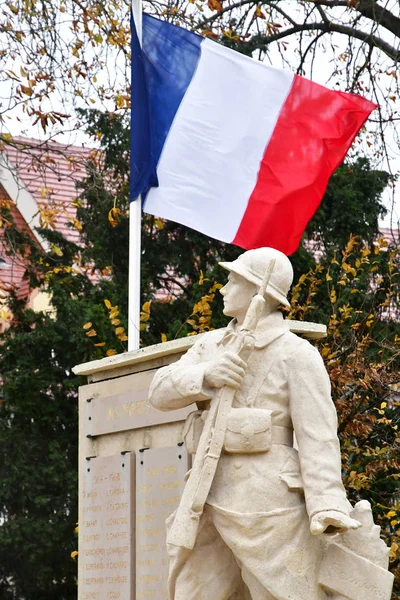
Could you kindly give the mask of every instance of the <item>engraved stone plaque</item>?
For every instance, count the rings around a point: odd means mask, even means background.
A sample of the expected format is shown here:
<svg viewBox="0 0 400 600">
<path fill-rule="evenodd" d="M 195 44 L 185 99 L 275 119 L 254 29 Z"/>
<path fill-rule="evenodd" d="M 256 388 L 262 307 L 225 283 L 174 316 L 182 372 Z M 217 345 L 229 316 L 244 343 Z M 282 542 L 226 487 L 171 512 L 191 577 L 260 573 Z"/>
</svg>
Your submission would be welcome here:
<svg viewBox="0 0 400 600">
<path fill-rule="evenodd" d="M 133 491 L 135 458 L 130 453 L 87 459 L 87 467 L 83 477 L 84 488 L 81 503 L 79 530 L 79 600 L 134 600 L 134 496 Z"/>
<path fill-rule="evenodd" d="M 167 561 L 165 519 L 177 508 L 184 486 L 184 476 L 189 467 L 189 456 L 183 444 L 166 448 L 146 449 L 138 453 L 136 459 L 136 600 L 168 600 L 167 585 L 168 565 Z"/>
<path fill-rule="evenodd" d="M 85 426 L 86 436 L 94 436 L 140 428 L 176 421 L 184 421 L 193 408 L 189 406 L 178 410 L 164 412 L 154 409 L 147 401 L 149 389 L 155 370 L 134 374 L 117 381 L 113 380 L 91 385 L 91 397 L 87 399 L 86 408 Z M 96 393 L 99 388 L 100 394 Z"/>
</svg>

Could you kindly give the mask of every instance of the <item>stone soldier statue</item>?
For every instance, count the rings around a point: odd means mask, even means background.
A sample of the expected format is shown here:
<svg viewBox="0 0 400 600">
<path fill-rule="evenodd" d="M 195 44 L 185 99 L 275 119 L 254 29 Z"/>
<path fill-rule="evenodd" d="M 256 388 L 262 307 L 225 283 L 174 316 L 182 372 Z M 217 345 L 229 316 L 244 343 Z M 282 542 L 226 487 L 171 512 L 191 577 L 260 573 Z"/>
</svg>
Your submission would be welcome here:
<svg viewBox="0 0 400 600">
<path fill-rule="evenodd" d="M 260 600 L 325 600 L 328 596 L 317 580 L 327 535 L 359 529 L 361 523 L 350 515 L 351 509 L 341 479 L 341 464 L 336 412 L 330 394 L 330 383 L 319 352 L 307 341 L 292 333 L 278 308 L 282 304 L 288 306 L 287 294 L 292 283 L 293 273 L 290 261 L 281 253 L 269 248 L 246 251 L 234 262 L 221 264 L 229 273 L 228 283 L 221 289 L 224 301 L 224 314 L 233 318 L 227 328 L 210 332 L 201 337 L 179 361 L 158 371 L 151 385 L 149 400 L 159 410 L 173 410 L 195 403 L 202 409 L 190 416 L 186 434 L 189 445 L 195 443 L 196 433 L 204 426 L 194 464 L 178 512 L 168 519 L 169 585 L 170 600 L 226 600 L 233 598 Z M 248 323 L 250 307 L 264 279 L 265 288 L 251 332 Z M 241 348 L 236 342 L 240 336 L 246 340 Z M 293 448 L 293 433 L 297 441 L 298 450 Z M 267 280 L 264 274 L 271 264 Z"/>
</svg>

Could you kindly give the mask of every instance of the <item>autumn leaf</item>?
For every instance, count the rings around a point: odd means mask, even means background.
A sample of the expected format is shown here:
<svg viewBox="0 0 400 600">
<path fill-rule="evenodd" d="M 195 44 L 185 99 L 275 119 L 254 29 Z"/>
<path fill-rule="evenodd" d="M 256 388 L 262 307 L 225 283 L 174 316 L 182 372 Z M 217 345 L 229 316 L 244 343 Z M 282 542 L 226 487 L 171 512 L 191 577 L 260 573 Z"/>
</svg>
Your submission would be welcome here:
<svg viewBox="0 0 400 600">
<path fill-rule="evenodd" d="M 108 220 L 112 227 L 114 227 L 118 226 L 120 218 L 122 214 L 121 210 L 118 208 L 114 207 L 109 211 L 108 216 Z"/>
<path fill-rule="evenodd" d="M 165 333 L 161 333 L 161 342 L 163 343 L 167 341 L 167 337 Z"/>
<path fill-rule="evenodd" d="M 266 16 L 262 10 L 257 6 L 256 9 L 255 14 L 257 19 L 258 18 L 265 19 L 266 17 Z"/>
<path fill-rule="evenodd" d="M 92 322 L 88 321 L 90 322 L 88 322 L 83 325 L 83 329 L 86 330 L 90 329 L 92 326 Z"/>
<path fill-rule="evenodd" d="M 89 337 L 93 337 L 97 335 L 97 332 L 93 329 L 92 329 L 85 334 Z"/>
<path fill-rule="evenodd" d="M 79 553 L 77 552 L 79 551 L 74 550 L 76 551 L 71 552 L 71 554 L 70 555 L 73 560 L 75 560 Z"/>
<path fill-rule="evenodd" d="M 212 10 L 218 11 L 222 11 L 223 8 L 221 2 L 218 0 L 208 0 L 208 7 Z"/>
<path fill-rule="evenodd" d="M 108 356 L 112 356 L 117 354 L 117 351 L 114 349 L 110 349 L 106 351 L 106 355 Z"/>
<path fill-rule="evenodd" d="M 106 308 L 110 310 L 112 306 L 111 302 L 107 299 L 104 299 L 104 303 L 106 307 Z"/>
</svg>

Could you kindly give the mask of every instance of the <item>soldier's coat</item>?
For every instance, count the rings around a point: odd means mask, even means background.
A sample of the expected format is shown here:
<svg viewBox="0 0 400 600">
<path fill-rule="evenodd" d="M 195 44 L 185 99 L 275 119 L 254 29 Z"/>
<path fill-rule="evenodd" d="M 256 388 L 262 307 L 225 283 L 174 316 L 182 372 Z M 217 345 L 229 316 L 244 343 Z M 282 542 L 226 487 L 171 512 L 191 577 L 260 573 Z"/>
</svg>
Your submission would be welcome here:
<svg viewBox="0 0 400 600">
<path fill-rule="evenodd" d="M 251 406 L 273 410 L 272 424 L 294 429 L 299 451 L 284 445 L 273 445 L 270 451 L 259 454 L 222 454 L 208 499 L 197 542 L 193 550 L 170 546 L 170 600 L 227 600 L 244 579 L 254 600 L 319 600 L 326 598 L 317 585 L 317 571 L 321 555 L 321 538 L 312 537 L 309 530 L 309 518 L 321 511 L 334 510 L 349 514 L 349 506 L 341 479 L 341 466 L 336 413 L 330 394 L 330 383 L 320 354 L 312 345 L 289 331 L 280 313 L 275 312 L 260 321 L 257 328 L 255 349 L 249 359 L 245 377 L 235 397 L 233 407 Z M 206 363 L 229 348 L 229 340 L 235 332 L 235 320 L 225 329 L 205 334 L 178 362 L 159 370 L 152 383 L 149 399 L 154 406 L 162 410 L 170 410 L 211 398 L 215 391 L 206 388 L 203 382 Z M 212 588 L 215 577 L 218 581 L 217 591 Z M 241 591 L 238 597 L 244 598 L 247 592 Z"/>
</svg>

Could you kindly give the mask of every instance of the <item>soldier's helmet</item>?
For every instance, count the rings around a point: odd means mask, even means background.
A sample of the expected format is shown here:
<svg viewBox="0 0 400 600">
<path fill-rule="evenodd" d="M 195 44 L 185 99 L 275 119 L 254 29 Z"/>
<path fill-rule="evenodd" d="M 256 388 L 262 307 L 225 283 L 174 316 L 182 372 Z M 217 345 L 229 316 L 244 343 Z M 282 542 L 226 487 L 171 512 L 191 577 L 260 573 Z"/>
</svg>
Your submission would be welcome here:
<svg viewBox="0 0 400 600">
<path fill-rule="evenodd" d="M 234 261 L 230 262 L 219 262 L 220 266 L 243 277 L 258 287 L 261 285 L 264 276 L 271 260 L 275 259 L 276 262 L 267 287 L 266 295 L 270 296 L 278 301 L 282 304 L 289 307 L 290 305 L 287 299 L 287 295 L 292 284 L 293 280 L 293 268 L 288 258 L 282 253 L 272 248 L 265 247 L 246 251 Z"/>
</svg>

